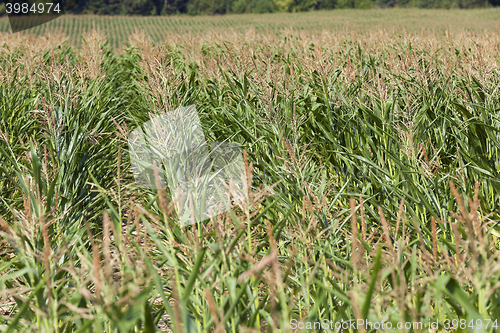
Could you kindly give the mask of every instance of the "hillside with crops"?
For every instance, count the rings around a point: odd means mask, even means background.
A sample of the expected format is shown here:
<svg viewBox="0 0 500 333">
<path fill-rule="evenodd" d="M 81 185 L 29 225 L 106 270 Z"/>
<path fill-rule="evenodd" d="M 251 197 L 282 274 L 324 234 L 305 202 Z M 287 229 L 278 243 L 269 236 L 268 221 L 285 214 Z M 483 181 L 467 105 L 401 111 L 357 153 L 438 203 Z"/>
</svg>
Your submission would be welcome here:
<svg viewBox="0 0 500 333">
<path fill-rule="evenodd" d="M 500 318 L 500 195 L 500 103 L 497 96 L 500 82 L 500 38 L 499 29 L 473 19 L 479 12 L 466 12 L 462 24 L 476 24 L 470 28 L 402 29 L 382 27 L 354 29 L 351 25 L 318 30 L 246 28 L 244 18 L 239 29 L 224 29 L 156 34 L 129 31 L 140 18 L 63 17 L 49 24 L 61 25 L 68 20 L 101 20 L 115 26 L 75 26 L 65 34 L 1 34 L 0 55 L 0 332 L 433 332 L 497 332 Z M 139 186 L 134 179 L 128 141 L 130 133 L 155 116 L 194 104 L 207 142 L 232 142 L 242 149 L 249 196 L 228 211 L 193 225 L 180 226 L 170 188 L 157 190 Z M 211 18 L 189 21 L 192 27 L 234 18 Z M 128 33 L 126 42 L 119 36 L 111 44 L 108 37 Z M 77 43 L 76 38 L 84 27 L 88 29 Z"/>
<path fill-rule="evenodd" d="M 477 32 L 497 29 L 500 21 L 500 8 L 494 9 L 452 10 L 431 9 L 350 10 L 321 11 L 301 13 L 284 13 L 204 16 L 161 16 L 156 17 L 88 15 L 65 15 L 47 23 L 35 27 L 19 34 L 34 36 L 63 33 L 71 45 L 78 46 L 83 44 L 82 32 L 97 28 L 104 33 L 112 49 L 119 50 L 124 48 L 132 34 L 141 31 L 150 36 L 154 43 L 165 43 L 175 35 L 187 36 L 191 33 L 197 35 L 213 32 L 236 32 L 243 33 L 254 28 L 257 33 L 272 34 L 279 34 L 288 29 L 302 30 L 316 35 L 324 30 L 343 34 L 345 29 L 355 31 L 364 32 L 382 29 L 393 33 L 403 30 L 409 32 L 417 32 L 423 29 L 443 33 L 447 30 L 465 30 Z M 0 18 L 0 32 L 7 33 L 11 31 L 8 18 Z"/>
</svg>

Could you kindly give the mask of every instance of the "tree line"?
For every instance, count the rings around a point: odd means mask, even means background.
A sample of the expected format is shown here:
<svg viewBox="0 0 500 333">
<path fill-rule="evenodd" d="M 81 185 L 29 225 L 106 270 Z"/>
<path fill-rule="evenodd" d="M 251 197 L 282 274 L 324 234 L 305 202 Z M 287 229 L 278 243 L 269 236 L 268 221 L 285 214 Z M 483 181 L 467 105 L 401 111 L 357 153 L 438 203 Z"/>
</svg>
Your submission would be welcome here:
<svg viewBox="0 0 500 333">
<path fill-rule="evenodd" d="M 78 0 L 78 5 L 70 12 L 77 14 L 120 15 L 170 15 L 177 14 L 200 15 L 210 15 L 234 13 L 256 13 L 293 12 L 350 8 L 359 8 L 363 9 L 372 8 L 408 7 L 425 8 L 472 8 L 496 6 L 500 5 L 500 0 Z"/>
</svg>

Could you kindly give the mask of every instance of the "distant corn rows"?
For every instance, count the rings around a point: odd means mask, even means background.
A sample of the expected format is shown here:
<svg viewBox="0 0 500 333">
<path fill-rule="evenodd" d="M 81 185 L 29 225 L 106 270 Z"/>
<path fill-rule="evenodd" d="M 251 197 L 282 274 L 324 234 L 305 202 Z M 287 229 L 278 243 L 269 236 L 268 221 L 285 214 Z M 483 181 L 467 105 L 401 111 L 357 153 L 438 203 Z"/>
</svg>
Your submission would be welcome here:
<svg viewBox="0 0 500 333">
<path fill-rule="evenodd" d="M 404 32 L 375 29 L 364 32 L 352 31 L 312 33 L 287 30 L 280 33 L 236 32 L 171 35 L 167 44 L 157 44 L 144 32 L 130 35 L 127 48 L 119 56 L 111 51 L 102 32 L 84 33 L 82 47 L 72 48 L 62 34 L 28 37 L 21 35 L 0 35 L 0 207 L 1 242 L 0 255 L 0 329 L 15 331 L 153 331 L 157 328 L 173 332 L 212 331 L 291 331 L 290 320 L 343 322 L 360 319 L 381 322 L 428 321 L 500 319 L 499 217 L 500 199 L 500 107 L 498 102 L 500 35 L 491 31 Z M 168 191 L 152 191 L 134 186 L 127 150 L 127 134 L 152 116 L 185 105 L 197 105 L 208 142 L 227 141 L 241 143 L 252 190 L 247 201 L 222 216 L 185 228 L 179 226 Z"/>
<path fill-rule="evenodd" d="M 324 30 L 344 35 L 346 29 L 356 30 L 363 32 L 381 28 L 395 32 L 404 30 L 413 31 L 419 31 L 423 28 L 441 33 L 450 28 L 455 31 L 463 29 L 475 31 L 481 31 L 485 29 L 497 29 L 497 23 L 500 17 L 500 8 L 490 8 L 488 9 L 460 10 L 444 10 L 402 9 L 380 10 L 346 10 L 320 11 L 301 13 L 253 14 L 211 16 L 163 16 L 159 17 L 127 16 L 71 15 L 65 15 L 45 24 L 31 29 L 20 34 L 31 34 L 35 36 L 41 36 L 48 32 L 52 34 L 63 32 L 68 38 L 72 45 L 80 45 L 82 41 L 81 36 L 82 32 L 97 28 L 101 29 L 109 39 L 110 47 L 114 49 L 121 49 L 128 41 L 128 37 L 138 31 L 143 31 L 156 43 L 163 43 L 168 41 L 173 35 L 180 34 L 187 37 L 189 33 L 198 34 L 229 31 L 242 32 L 252 28 L 259 33 L 279 34 L 285 30 L 294 29 L 298 32 L 302 30 L 311 33 L 320 33 Z M 0 32 L 6 32 L 10 30 L 7 16 L 0 19 Z"/>
</svg>

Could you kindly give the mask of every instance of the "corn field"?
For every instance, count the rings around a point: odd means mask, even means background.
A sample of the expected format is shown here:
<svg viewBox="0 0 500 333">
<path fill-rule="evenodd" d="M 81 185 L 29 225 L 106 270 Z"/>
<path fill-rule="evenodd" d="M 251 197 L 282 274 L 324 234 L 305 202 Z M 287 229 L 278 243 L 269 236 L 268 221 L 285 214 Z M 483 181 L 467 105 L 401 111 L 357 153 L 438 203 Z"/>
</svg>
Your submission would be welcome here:
<svg viewBox="0 0 500 333">
<path fill-rule="evenodd" d="M 340 332 L 421 332 L 496 332 L 500 315 L 500 228 L 498 224 L 500 201 L 500 103 L 498 99 L 500 46 L 499 30 L 396 31 L 379 29 L 310 32 L 288 29 L 280 32 L 238 31 L 172 34 L 166 43 L 158 43 L 145 32 L 132 33 L 121 53 L 115 52 L 102 29 L 84 33 L 81 45 L 76 47 L 63 35 L 1 35 L 0 65 L 0 330 L 7 332 Z M 127 145 L 128 134 L 156 114 L 195 104 L 208 142 L 235 142 L 242 146 L 250 190 L 248 198 L 227 212 L 195 225 L 179 226 L 169 190 L 150 190 L 135 185 Z M 385 322 L 384 328 L 343 326 L 358 321 Z"/>
</svg>

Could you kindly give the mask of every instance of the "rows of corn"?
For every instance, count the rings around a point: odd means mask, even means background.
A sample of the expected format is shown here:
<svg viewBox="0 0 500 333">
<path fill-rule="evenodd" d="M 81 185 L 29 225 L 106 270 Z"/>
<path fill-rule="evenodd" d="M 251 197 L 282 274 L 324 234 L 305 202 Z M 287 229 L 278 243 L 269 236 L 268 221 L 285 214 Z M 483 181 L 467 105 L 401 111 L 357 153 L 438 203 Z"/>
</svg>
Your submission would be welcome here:
<svg viewBox="0 0 500 333">
<path fill-rule="evenodd" d="M 379 9 L 369 10 L 351 9 L 328 11 L 318 11 L 299 13 L 249 14 L 242 14 L 206 16 L 186 16 L 182 15 L 164 16 L 110 16 L 88 15 L 64 15 L 54 20 L 20 33 L 25 35 L 42 36 L 48 32 L 54 34 L 63 31 L 71 44 L 79 46 L 83 43 L 80 32 L 98 27 L 104 32 L 109 42 L 110 47 L 118 51 L 122 49 L 128 41 L 128 37 L 138 30 L 143 31 L 152 38 L 155 43 L 164 42 L 170 39 L 172 35 L 180 34 L 185 35 L 189 33 L 198 34 L 204 34 L 210 31 L 230 31 L 243 32 L 251 28 L 260 33 L 270 33 L 279 34 L 290 28 L 307 31 L 311 33 L 320 33 L 324 30 L 342 34 L 344 29 L 356 30 L 363 32 L 371 30 L 375 27 L 397 32 L 402 30 L 419 31 L 423 28 L 443 32 L 447 29 L 465 29 L 473 31 L 481 31 L 485 29 L 497 29 L 500 18 L 500 8 L 461 10 L 399 8 L 397 9 Z M 11 31 L 8 17 L 4 16 L 0 18 L 0 32 L 7 32 Z"/>
<path fill-rule="evenodd" d="M 155 44 L 147 34 L 132 34 L 124 51 L 117 55 L 99 29 L 83 34 L 81 47 L 74 48 L 61 33 L 41 36 L 0 35 L 0 331 L 11 332 L 281 332 L 300 331 L 298 323 L 328 322 L 320 328 L 326 332 L 339 332 L 338 325 L 351 321 L 390 322 L 382 332 L 429 332 L 429 323 L 439 322 L 439 330 L 495 332 L 500 314 L 499 210 L 500 204 L 500 103 L 498 99 L 500 38 L 496 31 L 392 33 L 381 28 L 360 33 L 353 30 L 316 34 L 288 30 L 278 34 L 255 31 L 175 35 L 164 44 Z M 218 217 L 185 227 L 178 225 L 169 190 L 151 190 L 135 186 L 126 142 L 129 133 L 152 116 L 187 105 L 196 105 L 208 142 L 238 142 L 243 149 L 251 193 L 246 200 Z M 382 331 L 361 326 L 358 331 Z"/>
</svg>

